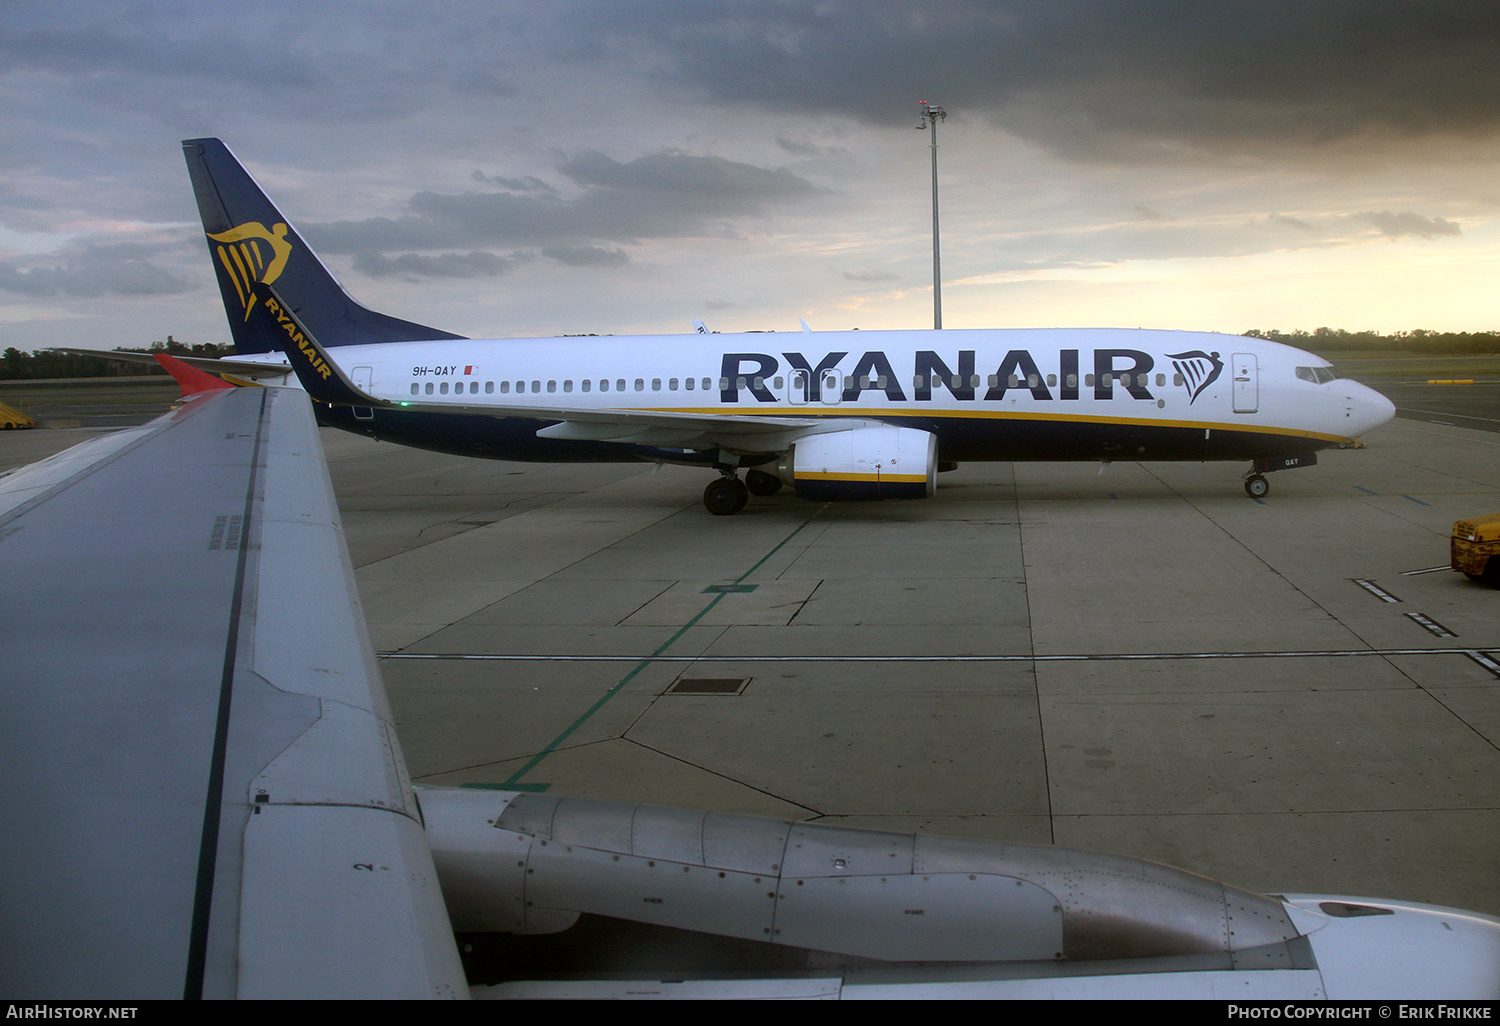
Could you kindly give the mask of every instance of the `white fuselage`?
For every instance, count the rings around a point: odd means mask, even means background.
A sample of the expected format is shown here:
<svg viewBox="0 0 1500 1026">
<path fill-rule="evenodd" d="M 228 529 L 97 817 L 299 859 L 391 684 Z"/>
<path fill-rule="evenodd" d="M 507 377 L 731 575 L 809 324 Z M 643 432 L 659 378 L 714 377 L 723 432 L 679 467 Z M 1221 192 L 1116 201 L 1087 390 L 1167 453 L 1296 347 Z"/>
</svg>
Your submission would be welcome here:
<svg viewBox="0 0 1500 1026">
<path fill-rule="evenodd" d="M 356 384 L 377 398 L 427 409 L 493 407 L 497 416 L 537 415 L 556 422 L 571 410 L 596 414 L 610 410 L 746 417 L 848 418 L 917 423 L 936 433 L 945 459 L 1070 458 L 1237 458 L 1237 454 L 1183 450 L 1184 441 L 1226 432 L 1245 439 L 1247 452 L 1261 435 L 1271 452 L 1309 451 L 1348 441 L 1392 418 L 1395 409 L 1384 396 L 1349 379 L 1336 378 L 1325 359 L 1258 338 L 1204 333 L 1116 329 L 1010 329 L 1002 330 L 870 331 L 529 339 L 471 339 L 342 346 L 330 353 Z M 1176 428 L 1171 445 L 1135 433 Z M 1115 431 L 1102 452 L 1090 427 Z"/>
</svg>

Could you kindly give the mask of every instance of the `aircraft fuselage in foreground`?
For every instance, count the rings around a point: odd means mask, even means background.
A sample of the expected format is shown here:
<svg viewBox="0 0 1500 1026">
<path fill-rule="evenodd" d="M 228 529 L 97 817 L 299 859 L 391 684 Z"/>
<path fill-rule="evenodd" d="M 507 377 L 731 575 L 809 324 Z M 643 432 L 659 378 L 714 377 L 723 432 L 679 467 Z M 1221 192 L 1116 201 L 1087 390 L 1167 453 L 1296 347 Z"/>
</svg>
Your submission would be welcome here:
<svg viewBox="0 0 1500 1026">
<path fill-rule="evenodd" d="M 1341 378 L 1321 357 L 1261 339 L 1205 333 L 1114 329 L 1027 329 L 505 339 L 469 339 L 367 310 L 350 299 L 221 141 L 206 138 L 183 143 L 238 355 L 226 368 L 283 383 L 295 378 L 323 405 L 320 421 L 398 443 L 465 455 L 536 461 L 654 461 L 713 467 L 719 474 L 705 488 L 704 505 L 719 515 L 743 508 L 747 493 L 769 494 L 786 483 L 809 499 L 919 498 L 935 493 L 938 472 L 964 460 L 1249 460 L 1246 488 L 1255 497 L 1267 494 L 1266 472 L 1315 463 L 1317 450 L 1347 443 L 1394 416 L 1393 404 L 1366 386 Z M 256 287 L 269 286 L 296 323 L 254 316 Z"/>
</svg>

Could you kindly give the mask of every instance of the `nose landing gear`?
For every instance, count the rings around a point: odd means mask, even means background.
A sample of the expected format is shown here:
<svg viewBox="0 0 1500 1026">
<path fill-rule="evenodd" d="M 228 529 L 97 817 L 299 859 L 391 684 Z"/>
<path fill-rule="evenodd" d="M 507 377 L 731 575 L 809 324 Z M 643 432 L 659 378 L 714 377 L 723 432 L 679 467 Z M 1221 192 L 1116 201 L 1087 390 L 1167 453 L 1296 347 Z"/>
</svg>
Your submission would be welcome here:
<svg viewBox="0 0 1500 1026">
<path fill-rule="evenodd" d="M 1317 453 L 1303 453 L 1285 456 L 1254 459 L 1251 470 L 1244 475 L 1244 485 L 1247 495 L 1255 499 L 1264 498 L 1269 492 L 1269 483 L 1264 475 L 1274 471 L 1317 465 Z"/>
</svg>

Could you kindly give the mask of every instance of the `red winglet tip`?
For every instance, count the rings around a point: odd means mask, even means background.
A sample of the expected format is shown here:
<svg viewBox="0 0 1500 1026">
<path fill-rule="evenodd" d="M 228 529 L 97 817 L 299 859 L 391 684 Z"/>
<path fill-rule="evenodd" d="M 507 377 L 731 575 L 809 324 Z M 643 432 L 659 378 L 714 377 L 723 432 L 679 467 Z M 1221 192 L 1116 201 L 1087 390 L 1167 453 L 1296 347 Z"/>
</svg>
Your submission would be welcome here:
<svg viewBox="0 0 1500 1026">
<path fill-rule="evenodd" d="M 228 389 L 237 387 L 216 376 L 195 368 L 168 354 L 156 353 L 154 357 L 161 366 L 168 371 L 181 387 L 183 397 L 216 390 Z"/>
</svg>

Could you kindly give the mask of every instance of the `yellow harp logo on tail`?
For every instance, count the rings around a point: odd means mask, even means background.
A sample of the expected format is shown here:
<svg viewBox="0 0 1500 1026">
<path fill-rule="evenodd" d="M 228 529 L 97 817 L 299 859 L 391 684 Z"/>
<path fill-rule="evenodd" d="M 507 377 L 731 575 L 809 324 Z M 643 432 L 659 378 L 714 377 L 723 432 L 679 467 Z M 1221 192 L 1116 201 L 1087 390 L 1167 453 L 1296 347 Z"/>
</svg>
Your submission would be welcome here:
<svg viewBox="0 0 1500 1026">
<path fill-rule="evenodd" d="M 268 230 L 261 222 L 247 222 L 217 234 L 208 233 L 208 238 L 217 243 L 216 251 L 218 259 L 235 287 L 248 319 L 254 306 L 251 284 L 256 281 L 273 284 L 283 271 L 293 248 L 285 238 L 288 228 L 285 223 L 278 223 Z"/>
</svg>

